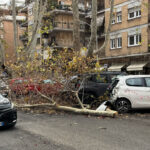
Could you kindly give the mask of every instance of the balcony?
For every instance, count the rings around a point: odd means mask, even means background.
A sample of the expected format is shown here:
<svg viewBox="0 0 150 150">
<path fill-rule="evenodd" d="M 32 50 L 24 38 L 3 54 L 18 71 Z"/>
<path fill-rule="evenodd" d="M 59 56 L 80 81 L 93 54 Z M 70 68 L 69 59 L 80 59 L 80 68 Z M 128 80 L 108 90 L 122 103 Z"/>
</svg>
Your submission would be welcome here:
<svg viewBox="0 0 150 150">
<path fill-rule="evenodd" d="M 50 10 L 50 14 L 56 14 L 61 13 L 68 14 L 72 14 L 72 9 L 70 5 L 53 5 L 53 7 L 48 8 L 47 11 L 48 13 Z"/>
<path fill-rule="evenodd" d="M 73 23 L 71 22 L 66 23 L 68 22 L 54 22 L 53 25 L 53 30 L 58 31 L 73 31 Z M 83 32 L 84 32 L 85 28 L 85 25 L 84 24 L 80 24 L 80 31 Z"/>
</svg>

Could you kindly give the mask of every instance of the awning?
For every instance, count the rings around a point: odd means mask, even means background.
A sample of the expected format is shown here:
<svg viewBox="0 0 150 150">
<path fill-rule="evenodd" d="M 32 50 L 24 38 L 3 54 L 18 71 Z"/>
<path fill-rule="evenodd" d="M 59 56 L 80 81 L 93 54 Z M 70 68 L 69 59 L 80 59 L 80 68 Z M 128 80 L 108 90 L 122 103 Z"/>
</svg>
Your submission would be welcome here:
<svg viewBox="0 0 150 150">
<path fill-rule="evenodd" d="M 126 65 L 124 64 L 115 64 L 111 66 L 108 68 L 108 71 L 121 71 L 121 69 Z"/>
<path fill-rule="evenodd" d="M 149 63 L 145 62 L 141 62 L 139 63 L 133 63 L 127 67 L 127 71 L 142 71 L 144 66 L 145 66 Z"/>
</svg>

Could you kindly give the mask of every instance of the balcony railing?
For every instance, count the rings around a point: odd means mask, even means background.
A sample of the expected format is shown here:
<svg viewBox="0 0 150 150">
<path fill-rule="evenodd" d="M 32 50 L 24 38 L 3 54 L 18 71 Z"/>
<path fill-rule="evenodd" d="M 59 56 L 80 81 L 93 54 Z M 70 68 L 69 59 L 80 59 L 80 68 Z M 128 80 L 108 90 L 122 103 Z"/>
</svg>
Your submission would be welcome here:
<svg viewBox="0 0 150 150">
<path fill-rule="evenodd" d="M 54 22 L 53 25 L 54 29 L 58 29 L 67 30 L 73 30 L 73 23 L 71 22 L 66 23 L 68 22 Z M 80 24 L 80 30 L 85 30 L 85 25 L 84 24 Z"/>
<path fill-rule="evenodd" d="M 50 10 L 56 10 L 54 9 L 59 10 L 72 11 L 72 9 L 70 5 L 55 5 L 57 4 L 53 5 L 53 7 L 50 7 L 46 10 L 50 11 L 48 10 L 52 11 Z"/>
</svg>

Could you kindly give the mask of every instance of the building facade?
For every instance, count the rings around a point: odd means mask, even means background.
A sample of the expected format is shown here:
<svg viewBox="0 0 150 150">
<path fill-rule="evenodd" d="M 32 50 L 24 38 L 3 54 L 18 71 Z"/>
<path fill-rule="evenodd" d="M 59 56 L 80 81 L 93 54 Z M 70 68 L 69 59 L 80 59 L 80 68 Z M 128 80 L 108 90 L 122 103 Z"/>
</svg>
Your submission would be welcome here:
<svg viewBox="0 0 150 150">
<path fill-rule="evenodd" d="M 3 54 L 4 63 L 7 65 L 15 62 L 16 60 L 16 53 L 14 49 L 14 36 L 12 35 L 14 35 L 13 31 L 14 33 L 13 24 L 13 20 L 12 13 L 10 9 L 1 9 L 0 12 L 0 37 L 3 44 L 4 51 Z M 17 34 L 18 32 L 17 38 L 18 42 L 18 46 L 22 46 L 23 44 L 19 37 L 22 35 L 22 31 L 20 27 L 19 22 L 23 20 L 24 19 L 26 18 L 22 15 L 24 14 L 19 14 L 16 16 L 17 24 Z"/>
<path fill-rule="evenodd" d="M 137 74 L 150 73 L 150 8 L 149 10 L 150 1 L 148 0 L 115 0 L 113 16 L 112 21 L 112 25 L 108 43 L 105 50 L 105 57 L 101 58 L 101 63 L 106 65 L 107 66 L 109 71 L 125 71 L 132 74 Z M 105 0 L 105 30 L 107 29 L 109 22 L 110 9 L 110 5 L 109 1 Z"/>
</svg>

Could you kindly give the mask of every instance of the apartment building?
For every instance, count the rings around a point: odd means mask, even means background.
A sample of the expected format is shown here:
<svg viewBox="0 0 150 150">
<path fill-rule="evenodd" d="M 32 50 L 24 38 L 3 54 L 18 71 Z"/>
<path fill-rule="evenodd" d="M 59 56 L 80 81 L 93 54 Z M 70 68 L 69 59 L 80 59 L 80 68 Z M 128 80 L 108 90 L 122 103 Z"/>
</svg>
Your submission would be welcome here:
<svg viewBox="0 0 150 150">
<path fill-rule="evenodd" d="M 150 1 L 148 0 L 115 0 L 113 16 L 112 21 L 112 26 L 110 34 L 108 43 L 105 50 L 105 57 L 101 58 L 101 63 L 108 67 L 109 72 L 110 71 L 126 71 L 129 73 L 135 74 L 150 73 L 150 11 L 149 7 L 150 5 Z M 110 9 L 110 5 L 109 1 L 105 0 L 105 30 L 107 29 L 109 22 Z"/>
<path fill-rule="evenodd" d="M 49 10 L 51 15 L 50 17 L 51 19 L 52 24 L 52 28 L 50 30 L 50 34 L 44 35 L 44 45 L 47 44 L 51 47 L 60 49 L 65 47 L 68 48 L 72 48 L 73 46 L 73 14 L 71 4 L 72 6 L 72 0 L 56 0 L 54 1 L 53 2 L 54 8 L 53 10 Z M 88 11 L 89 8 L 89 11 L 91 6 L 90 2 L 84 0 L 80 0 L 79 3 L 79 11 L 81 23 L 80 24 L 80 34 L 81 40 L 80 44 L 81 46 L 85 46 L 86 45 L 85 32 L 85 21 L 86 23 L 85 14 L 86 16 L 85 11 Z M 47 19 L 45 16 L 45 21 L 47 21 Z"/>
<path fill-rule="evenodd" d="M 4 50 L 3 54 L 4 56 L 5 64 L 7 65 L 15 62 L 16 61 L 15 54 L 16 52 L 14 50 L 14 41 L 13 30 L 14 32 L 13 26 L 13 22 L 12 11 L 9 9 L 8 8 L 6 9 L 1 8 L 0 11 L 0 37 L 3 44 Z M 20 29 L 19 22 L 23 20 L 24 19 L 26 18 L 21 14 L 20 14 L 16 16 L 17 24 L 18 37 L 17 35 L 18 42 L 18 45 L 21 46 L 22 46 L 23 42 L 19 40 L 19 36 L 22 34 L 22 30 Z"/>
<path fill-rule="evenodd" d="M 48 46 L 53 49 L 71 48 L 73 47 L 73 19 L 72 4 L 72 0 L 52 0 L 48 7 L 47 8 L 47 12 L 44 16 L 43 18 L 42 29 L 47 29 L 49 30 L 45 32 L 37 35 L 38 39 L 37 40 L 37 49 L 43 48 L 40 46 L 46 47 Z M 83 47 L 88 45 L 90 38 L 90 31 L 91 15 L 92 1 L 90 0 L 79 0 L 79 5 L 78 3 L 80 18 L 80 46 Z M 102 0 L 98 0 L 98 21 L 97 19 L 98 27 L 98 33 L 97 42 L 98 46 L 103 43 L 104 39 L 104 35 L 103 37 L 101 36 L 104 31 L 104 11 L 100 11 L 105 9 L 104 8 L 104 1 Z M 21 10 L 27 10 L 27 16 L 28 20 L 25 21 L 23 25 L 27 27 L 28 25 L 28 32 L 29 38 L 32 33 L 32 26 L 34 23 L 34 12 L 33 14 L 34 6 L 34 1 L 30 0 L 26 0 L 26 4 L 24 8 Z M 46 54 L 45 50 L 43 53 L 45 52 L 45 54 Z"/>
</svg>

